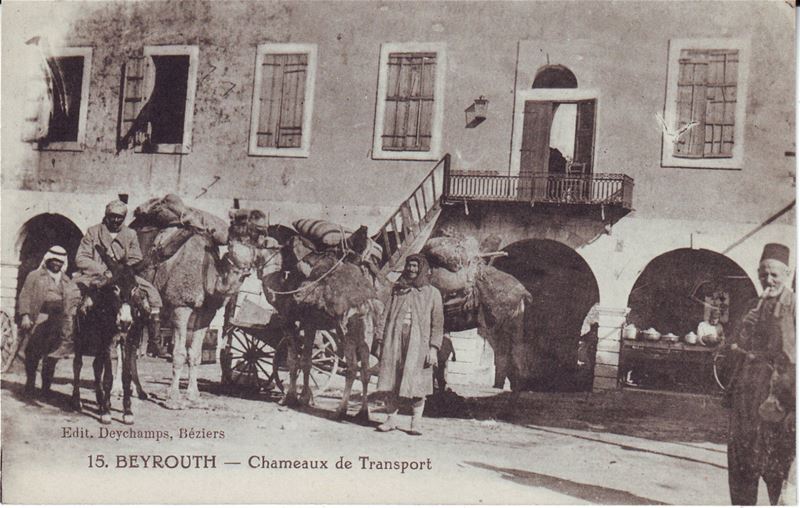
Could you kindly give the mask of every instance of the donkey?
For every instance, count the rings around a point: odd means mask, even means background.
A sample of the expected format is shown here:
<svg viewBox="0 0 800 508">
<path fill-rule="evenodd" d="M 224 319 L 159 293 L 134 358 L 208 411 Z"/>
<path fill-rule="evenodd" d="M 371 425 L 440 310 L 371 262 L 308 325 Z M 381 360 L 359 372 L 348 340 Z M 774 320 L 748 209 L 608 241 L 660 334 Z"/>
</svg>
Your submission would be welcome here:
<svg viewBox="0 0 800 508">
<path fill-rule="evenodd" d="M 131 399 L 131 380 L 140 388 L 136 360 L 136 352 L 141 333 L 130 333 L 133 324 L 140 330 L 142 317 L 139 308 L 143 297 L 137 293 L 133 268 L 124 266 L 110 258 L 102 249 L 98 247 L 98 251 L 113 275 L 111 280 L 100 288 L 91 288 L 79 283 L 82 293 L 91 299 L 92 305 L 87 309 L 79 310 L 76 322 L 75 356 L 73 362 L 73 383 L 72 408 L 81 412 L 80 377 L 84 356 L 94 356 L 93 366 L 96 398 L 102 424 L 111 424 L 111 396 L 113 380 L 112 351 L 119 341 L 121 345 L 123 397 L 123 423 L 134 424 Z M 140 389 L 139 398 L 147 399 L 147 394 Z"/>
</svg>

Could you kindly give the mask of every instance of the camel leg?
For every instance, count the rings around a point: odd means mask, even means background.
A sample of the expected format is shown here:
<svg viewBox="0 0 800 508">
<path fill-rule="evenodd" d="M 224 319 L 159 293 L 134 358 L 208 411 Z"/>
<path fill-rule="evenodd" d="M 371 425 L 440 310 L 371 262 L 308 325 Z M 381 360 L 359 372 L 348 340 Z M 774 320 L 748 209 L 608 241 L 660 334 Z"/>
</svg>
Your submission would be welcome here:
<svg viewBox="0 0 800 508">
<path fill-rule="evenodd" d="M 191 342 L 188 349 L 189 378 L 187 392 L 187 399 L 196 405 L 201 403 L 201 399 L 198 386 L 198 370 L 201 363 L 202 355 L 202 346 L 211 320 L 215 312 L 211 309 L 202 308 L 196 311 L 195 327 L 191 332 Z"/>
<path fill-rule="evenodd" d="M 82 409 L 80 393 L 80 375 L 82 367 L 82 355 L 78 352 L 76 352 L 73 361 L 73 390 L 71 402 L 71 408 L 79 413 Z"/>
<path fill-rule="evenodd" d="M 370 379 L 369 366 L 370 353 L 366 341 L 361 341 L 358 345 L 358 358 L 360 363 L 360 367 L 362 390 L 362 401 L 361 408 L 355 417 L 357 421 L 365 422 L 369 422 L 368 389 Z"/>
<path fill-rule="evenodd" d="M 303 388 L 300 397 L 301 403 L 306 406 L 313 405 L 313 396 L 310 384 L 310 378 L 311 362 L 315 340 L 316 332 L 316 328 L 310 327 L 304 327 L 304 335 L 302 355 L 303 379 Z"/>
<path fill-rule="evenodd" d="M 347 363 L 345 385 L 341 400 L 334 417 L 338 420 L 345 418 L 347 414 L 348 405 L 353 383 L 355 379 L 357 370 L 357 360 L 355 344 L 351 337 L 345 337 L 343 333 L 339 336 L 343 337 L 345 358 Z"/>
<path fill-rule="evenodd" d="M 289 385 L 284 396 L 278 403 L 283 406 L 294 406 L 297 402 L 297 396 L 296 391 L 299 363 L 299 350 L 300 338 L 296 329 L 291 331 L 289 342 L 289 350 L 287 354 L 287 360 L 289 371 Z"/>
<path fill-rule="evenodd" d="M 188 331 L 188 324 L 192 313 L 192 309 L 187 307 L 179 307 L 174 309 L 172 314 L 173 336 L 173 376 L 171 385 L 168 392 L 165 405 L 170 409 L 182 409 L 182 405 L 180 391 L 180 380 L 186 360 L 187 349 L 186 346 Z"/>
<path fill-rule="evenodd" d="M 102 360 L 103 360 L 103 378 L 102 382 L 103 404 L 103 413 L 101 416 L 101 423 L 111 423 L 111 391 L 113 383 L 113 364 L 111 352 L 111 347 L 105 349 Z"/>
<path fill-rule="evenodd" d="M 143 388 L 140 381 L 138 373 L 138 359 L 135 354 L 130 360 L 130 365 L 131 377 L 133 382 L 136 389 L 137 394 L 140 400 L 149 400 L 149 395 Z M 134 344 L 133 349 L 137 348 Z"/>
</svg>

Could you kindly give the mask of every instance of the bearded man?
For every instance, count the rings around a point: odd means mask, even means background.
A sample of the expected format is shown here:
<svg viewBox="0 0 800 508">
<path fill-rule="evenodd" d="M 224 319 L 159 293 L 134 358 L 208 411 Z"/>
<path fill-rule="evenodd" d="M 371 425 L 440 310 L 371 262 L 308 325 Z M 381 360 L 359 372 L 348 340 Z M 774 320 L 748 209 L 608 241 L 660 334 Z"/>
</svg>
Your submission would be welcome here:
<svg viewBox="0 0 800 508">
<path fill-rule="evenodd" d="M 393 288 L 383 335 L 381 360 L 379 369 L 378 392 L 387 392 L 387 420 L 376 429 L 385 433 L 397 428 L 398 404 L 411 405 L 412 416 L 409 435 L 421 435 L 422 418 L 426 396 L 433 393 L 432 369 L 437 365 L 437 355 L 443 339 L 443 309 L 441 293 L 429 283 L 429 267 L 425 257 L 416 253 L 406 258 L 404 272 Z"/>
<path fill-rule="evenodd" d="M 763 420 L 759 414 L 759 408 L 768 397 L 771 378 L 776 367 L 795 369 L 795 295 L 787 284 L 789 280 L 789 247 L 774 243 L 765 245 L 757 273 L 764 292 L 744 318 L 741 327 L 730 348 L 740 359 L 729 389 L 731 406 L 728 439 L 728 475 L 731 500 L 733 505 L 756 505 L 759 479 L 764 478 L 772 505 L 777 503 L 781 489 L 795 456 L 793 421 L 774 423 Z"/>
</svg>

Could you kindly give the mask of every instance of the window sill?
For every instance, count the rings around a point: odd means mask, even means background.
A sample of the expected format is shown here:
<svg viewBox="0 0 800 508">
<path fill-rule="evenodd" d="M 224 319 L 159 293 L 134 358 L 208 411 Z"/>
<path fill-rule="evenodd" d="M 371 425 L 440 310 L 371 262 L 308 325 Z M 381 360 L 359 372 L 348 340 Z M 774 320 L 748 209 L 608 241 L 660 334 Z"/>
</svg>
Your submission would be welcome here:
<svg viewBox="0 0 800 508">
<path fill-rule="evenodd" d="M 661 161 L 661 167 L 666 168 L 708 169 L 729 170 L 741 170 L 743 166 L 740 155 L 732 157 L 689 158 L 672 156 L 674 155 L 664 154 Z"/>
<path fill-rule="evenodd" d="M 170 144 L 163 143 L 159 144 L 154 144 L 147 147 L 146 149 L 141 146 L 136 146 L 135 153 L 154 154 L 152 153 L 163 154 L 181 154 L 183 155 L 191 153 L 191 146 L 180 144 Z"/>
<path fill-rule="evenodd" d="M 437 161 L 441 158 L 441 154 L 436 151 L 431 150 L 422 152 L 418 151 L 383 150 L 381 150 L 372 153 L 372 160 L 399 160 L 422 161 Z"/>
<path fill-rule="evenodd" d="M 62 141 L 60 142 L 50 142 L 45 145 L 41 145 L 36 148 L 40 151 L 58 151 L 81 152 L 85 150 L 85 146 L 79 142 Z"/>
<path fill-rule="evenodd" d="M 303 158 L 308 158 L 310 155 L 310 150 L 302 148 L 251 148 L 248 152 L 248 156 L 259 157 L 270 157 Z"/>
</svg>

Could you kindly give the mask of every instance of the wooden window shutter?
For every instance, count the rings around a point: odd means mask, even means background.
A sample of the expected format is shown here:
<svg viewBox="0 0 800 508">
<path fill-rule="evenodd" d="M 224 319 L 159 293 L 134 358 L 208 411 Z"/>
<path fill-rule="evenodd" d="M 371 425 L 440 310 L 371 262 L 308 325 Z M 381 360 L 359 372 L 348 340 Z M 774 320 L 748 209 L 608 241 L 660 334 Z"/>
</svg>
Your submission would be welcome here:
<svg viewBox="0 0 800 508">
<path fill-rule="evenodd" d="M 275 148 L 300 148 L 302 139 L 308 59 L 308 54 L 265 54 L 262 65 L 262 79 L 261 83 L 259 121 L 257 136 L 257 146 Z"/>
<path fill-rule="evenodd" d="M 731 157 L 733 151 L 738 68 L 738 50 L 698 50 L 686 49 L 681 51 L 677 95 L 677 119 L 675 128 L 677 132 L 694 121 L 695 126 L 677 140 L 675 144 L 674 155 L 678 157 L 693 158 Z"/>
<path fill-rule="evenodd" d="M 546 191 L 547 181 L 540 178 L 534 179 L 532 175 L 547 173 L 550 153 L 549 146 L 550 134 L 554 113 L 554 104 L 549 101 L 526 101 L 524 108 L 523 127 L 520 159 L 519 184 L 518 191 L 520 199 L 531 199 L 531 197 L 542 197 Z"/>
<path fill-rule="evenodd" d="M 145 144 L 149 138 L 149 133 L 151 128 L 146 107 L 155 83 L 155 67 L 151 57 L 137 55 L 129 58 L 124 67 L 122 86 L 122 101 L 118 149 L 124 149 Z"/>
<path fill-rule="evenodd" d="M 577 107 L 576 128 L 574 154 L 574 163 L 581 165 L 582 173 L 587 174 L 592 173 L 593 161 L 593 150 L 595 127 L 595 112 L 596 100 L 587 100 L 578 102 Z"/>
<path fill-rule="evenodd" d="M 387 74 L 387 90 L 382 137 L 383 150 L 429 151 L 431 146 L 436 64 L 436 53 L 393 53 L 389 55 Z"/>
<path fill-rule="evenodd" d="M 37 143 L 47 137 L 50 118 L 52 113 L 53 103 L 50 90 L 52 85 L 49 66 L 43 58 L 39 63 L 37 71 L 30 76 L 25 87 L 24 118 L 24 124 L 21 134 L 21 138 L 23 142 Z"/>
</svg>

